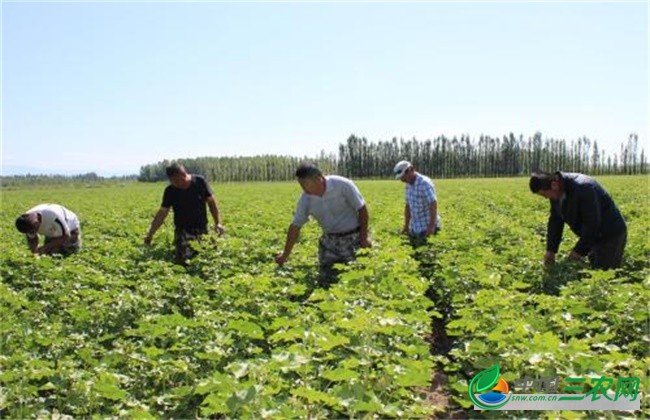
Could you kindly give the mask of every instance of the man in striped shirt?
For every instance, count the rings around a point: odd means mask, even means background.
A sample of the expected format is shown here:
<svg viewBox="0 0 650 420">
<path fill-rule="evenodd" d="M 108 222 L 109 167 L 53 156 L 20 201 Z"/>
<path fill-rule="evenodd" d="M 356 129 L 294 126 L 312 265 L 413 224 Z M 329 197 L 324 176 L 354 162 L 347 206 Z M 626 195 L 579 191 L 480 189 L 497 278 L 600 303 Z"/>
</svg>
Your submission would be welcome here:
<svg viewBox="0 0 650 420">
<path fill-rule="evenodd" d="M 404 233 L 408 234 L 412 244 L 416 246 L 422 245 L 426 242 L 426 238 L 437 233 L 441 228 L 441 220 L 438 212 L 436 191 L 431 179 L 417 172 L 410 162 L 404 160 L 397 163 L 394 168 L 394 173 L 395 179 L 400 180 L 406 184 L 406 202 L 404 214 L 404 224 L 403 229 Z"/>
</svg>

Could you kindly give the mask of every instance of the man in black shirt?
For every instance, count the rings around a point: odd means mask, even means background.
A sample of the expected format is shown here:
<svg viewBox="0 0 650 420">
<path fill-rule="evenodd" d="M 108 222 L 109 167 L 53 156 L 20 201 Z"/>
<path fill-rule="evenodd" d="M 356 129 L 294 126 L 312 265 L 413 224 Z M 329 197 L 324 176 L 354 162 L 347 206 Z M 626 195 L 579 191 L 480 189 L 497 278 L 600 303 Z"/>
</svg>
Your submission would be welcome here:
<svg viewBox="0 0 650 420">
<path fill-rule="evenodd" d="M 170 207 L 174 209 L 175 241 L 175 262 L 184 266 L 187 259 L 191 258 L 195 253 L 189 245 L 189 241 L 197 239 L 202 235 L 207 233 L 207 225 L 206 202 L 210 209 L 215 225 L 215 231 L 221 236 L 225 231 L 221 224 L 218 207 L 212 192 L 206 181 L 202 176 L 187 173 L 183 165 L 176 163 L 166 168 L 166 172 L 171 184 L 165 188 L 161 207 L 155 216 L 144 240 L 146 245 L 150 245 L 153 237 L 168 215 Z"/>
<path fill-rule="evenodd" d="M 553 174 L 545 173 L 534 174 L 531 178 L 529 185 L 532 192 L 549 199 L 551 205 L 547 229 L 547 251 L 544 259 L 544 263 L 554 263 L 561 239 L 565 222 L 579 238 L 568 259 L 579 260 L 588 255 L 592 268 L 605 269 L 620 267 L 627 238 L 627 229 L 625 221 L 607 191 L 591 177 L 577 173 L 557 172 Z"/>
</svg>

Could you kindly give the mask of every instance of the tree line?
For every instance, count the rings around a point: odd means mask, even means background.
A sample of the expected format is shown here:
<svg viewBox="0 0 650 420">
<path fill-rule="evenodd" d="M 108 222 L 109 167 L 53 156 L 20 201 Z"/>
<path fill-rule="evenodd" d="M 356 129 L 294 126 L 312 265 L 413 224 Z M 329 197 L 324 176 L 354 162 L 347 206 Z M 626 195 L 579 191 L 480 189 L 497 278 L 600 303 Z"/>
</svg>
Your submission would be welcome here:
<svg viewBox="0 0 650 420">
<path fill-rule="evenodd" d="M 324 173 L 338 173 L 338 161 L 335 155 L 322 152 L 318 157 L 304 157 L 269 155 L 265 155 L 249 157 L 205 157 L 181 159 L 175 160 L 182 163 L 189 172 L 204 175 L 209 181 L 224 182 L 284 181 L 294 179 L 296 169 L 300 162 L 307 160 L 316 163 Z M 167 180 L 165 168 L 173 162 L 167 159 L 157 163 L 142 166 L 138 180 L 148 182 Z"/>
<path fill-rule="evenodd" d="M 569 142 L 550 138 L 543 139 L 540 132 L 529 138 L 515 137 L 512 133 L 502 137 L 481 136 L 477 141 L 473 141 L 467 136 L 449 138 L 441 136 L 433 140 L 419 141 L 415 139 L 372 142 L 352 135 L 348 138 L 346 143 L 339 146 L 339 172 L 354 178 L 384 178 L 390 176 L 394 163 L 399 159 L 408 159 L 421 172 L 437 178 L 525 176 L 538 171 L 555 171 L 580 172 L 594 175 L 609 174 L 639 174 L 648 172 L 647 156 L 642 148 L 639 153 L 638 136 L 634 133 L 621 145 L 620 154 L 608 155 L 599 148 L 597 142 L 584 137 Z"/>
<path fill-rule="evenodd" d="M 106 184 L 110 184 L 133 181 L 137 179 L 137 175 L 131 175 L 104 177 L 94 172 L 72 175 L 61 175 L 51 174 L 47 175 L 41 174 L 34 174 L 3 176 L 0 177 L 0 185 L 3 189 L 15 189 L 36 185 L 49 186 L 47 187 L 76 185 L 81 186 L 96 186 Z"/>
<path fill-rule="evenodd" d="M 432 140 L 421 141 L 414 138 L 407 140 L 394 138 L 388 141 L 370 141 L 364 137 L 351 136 L 343 143 L 339 145 L 338 154 L 321 152 L 319 156 L 303 157 L 268 155 L 250 157 L 206 157 L 179 159 L 190 172 L 205 175 L 209 181 L 224 182 L 255 181 L 280 181 L 293 180 L 295 169 L 301 161 L 308 160 L 314 162 L 326 173 L 334 173 L 353 178 L 391 178 L 393 165 L 402 158 L 411 161 L 419 171 L 435 178 L 526 176 L 538 171 L 555 171 L 580 172 L 594 175 L 615 174 L 648 174 L 648 165 L 646 151 L 639 147 L 637 134 L 632 134 L 621 145 L 618 153 L 608 154 L 600 149 L 597 142 L 584 137 L 569 142 L 563 139 L 543 138 L 541 133 L 537 132 L 530 138 L 511 134 L 500 137 L 480 136 L 478 140 L 471 140 L 469 136 L 451 137 L 440 136 Z M 166 180 L 165 168 L 172 162 L 166 159 L 162 162 L 141 166 L 139 180 L 148 182 Z"/>
</svg>

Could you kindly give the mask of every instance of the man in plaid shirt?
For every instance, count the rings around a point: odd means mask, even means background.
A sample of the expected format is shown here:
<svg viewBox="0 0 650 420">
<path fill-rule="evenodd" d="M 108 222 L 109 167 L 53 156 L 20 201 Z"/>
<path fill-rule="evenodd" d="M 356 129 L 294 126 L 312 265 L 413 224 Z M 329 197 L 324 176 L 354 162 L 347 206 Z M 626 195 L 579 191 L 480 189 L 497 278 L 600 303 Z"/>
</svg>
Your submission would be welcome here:
<svg viewBox="0 0 650 420">
<path fill-rule="evenodd" d="M 405 219 L 403 231 L 408 234 L 412 244 L 416 246 L 424 244 L 428 236 L 436 234 L 441 228 L 441 221 L 437 209 L 437 198 L 435 188 L 430 178 L 422 175 L 416 171 L 410 162 L 404 160 L 397 163 L 393 171 L 396 179 L 406 183 L 406 202 L 404 215 Z"/>
</svg>

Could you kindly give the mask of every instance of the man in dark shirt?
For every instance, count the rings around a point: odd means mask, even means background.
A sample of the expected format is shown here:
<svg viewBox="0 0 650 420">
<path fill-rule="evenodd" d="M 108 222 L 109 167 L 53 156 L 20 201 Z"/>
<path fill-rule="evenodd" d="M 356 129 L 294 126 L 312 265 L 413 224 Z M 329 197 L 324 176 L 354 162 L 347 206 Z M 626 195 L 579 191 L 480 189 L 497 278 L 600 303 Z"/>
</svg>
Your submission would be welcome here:
<svg viewBox="0 0 650 420">
<path fill-rule="evenodd" d="M 544 263 L 553 263 L 562 238 L 564 223 L 568 224 L 573 232 L 580 238 L 569 255 L 570 259 L 579 260 L 588 255 L 592 268 L 607 269 L 620 267 L 627 238 L 627 228 L 624 219 L 607 191 L 591 177 L 577 173 L 557 172 L 553 174 L 545 173 L 535 174 L 531 177 L 529 185 L 532 192 L 549 199 L 551 206 L 547 229 L 547 251 L 544 259 Z"/>
<path fill-rule="evenodd" d="M 184 266 L 187 260 L 193 256 L 195 252 L 189 245 L 189 241 L 197 239 L 202 235 L 207 233 L 207 223 L 206 202 L 210 209 L 215 225 L 215 230 L 220 236 L 225 232 L 220 220 L 220 216 L 217 204 L 212 192 L 205 179 L 199 175 L 189 174 L 181 164 L 175 163 L 165 169 L 171 185 L 165 188 L 161 207 L 155 216 L 144 240 L 146 245 L 150 245 L 153 237 L 168 215 L 170 207 L 174 209 L 175 241 L 175 262 Z"/>
</svg>

